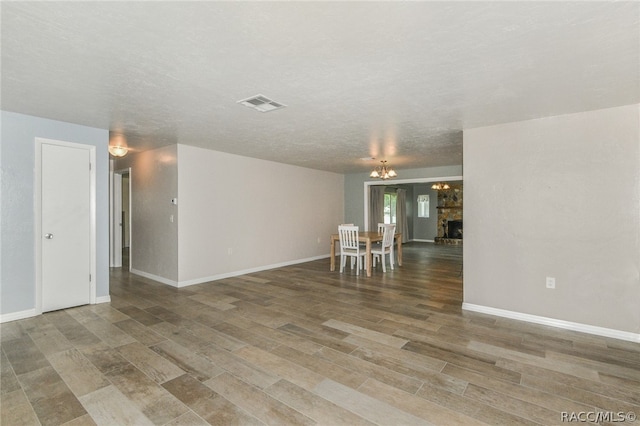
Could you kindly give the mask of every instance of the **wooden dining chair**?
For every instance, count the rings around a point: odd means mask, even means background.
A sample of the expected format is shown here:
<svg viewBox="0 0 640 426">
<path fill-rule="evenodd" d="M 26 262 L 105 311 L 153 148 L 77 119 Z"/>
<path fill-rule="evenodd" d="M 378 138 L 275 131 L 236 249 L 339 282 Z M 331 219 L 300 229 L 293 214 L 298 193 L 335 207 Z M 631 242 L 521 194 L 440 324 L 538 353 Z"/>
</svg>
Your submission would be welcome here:
<svg viewBox="0 0 640 426">
<path fill-rule="evenodd" d="M 338 226 L 340 246 L 340 273 L 343 273 L 347 257 L 355 258 L 357 264 L 356 275 L 359 275 L 360 270 L 364 264 L 364 258 L 366 254 L 366 250 L 363 250 L 358 240 L 359 236 L 359 230 L 358 226 L 348 225 L 342 225 Z M 353 267 L 353 261 L 352 263 L 352 269 Z"/>
<path fill-rule="evenodd" d="M 376 265 L 377 256 L 380 256 L 383 270 L 383 272 L 386 272 L 386 265 L 385 256 L 388 255 L 389 259 L 390 266 L 393 271 L 394 267 L 394 241 L 395 231 L 396 225 L 392 224 L 384 225 L 383 234 L 383 239 L 381 244 L 371 249 L 371 253 L 373 258 L 373 262 L 372 266 L 375 267 Z"/>
</svg>

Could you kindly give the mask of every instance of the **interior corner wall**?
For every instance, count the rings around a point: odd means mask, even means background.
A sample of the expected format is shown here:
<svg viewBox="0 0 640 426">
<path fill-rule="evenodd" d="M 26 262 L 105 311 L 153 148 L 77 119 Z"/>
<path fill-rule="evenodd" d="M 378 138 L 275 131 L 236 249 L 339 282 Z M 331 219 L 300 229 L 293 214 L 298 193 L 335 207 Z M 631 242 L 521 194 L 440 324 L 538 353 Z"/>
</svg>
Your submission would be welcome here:
<svg viewBox="0 0 640 426">
<path fill-rule="evenodd" d="M 244 272 L 328 256 L 330 248 L 330 236 L 344 220 L 344 175 L 219 152 L 185 145 L 178 145 L 179 225 L 179 283 L 185 285 L 240 274 Z"/>
<path fill-rule="evenodd" d="M 631 333 L 640 334 L 640 113 L 639 105 L 627 106 L 467 130 L 464 134 L 464 218 L 465 222 L 464 261 L 464 303 Z M 546 289 L 546 277 L 555 277 L 556 289 Z"/>
<path fill-rule="evenodd" d="M 131 219 L 130 266 L 132 272 L 175 286 L 178 281 L 178 233 L 179 209 L 177 144 L 140 152 L 131 152 L 126 156 L 116 161 L 115 169 L 120 170 L 131 166 Z M 171 203 L 172 198 L 178 198 L 178 206 Z"/>
<path fill-rule="evenodd" d="M 96 147 L 96 296 L 99 298 L 109 296 L 109 226 L 108 151 L 109 135 L 108 130 L 89 127 L 10 112 L 2 111 L 0 118 L 1 128 L 0 132 L 1 170 L 0 192 L 2 196 L 0 216 L 0 300 L 0 314 L 5 315 L 35 309 L 35 207 L 34 203 L 35 181 L 34 171 L 35 165 L 35 137 L 92 145 Z"/>
</svg>

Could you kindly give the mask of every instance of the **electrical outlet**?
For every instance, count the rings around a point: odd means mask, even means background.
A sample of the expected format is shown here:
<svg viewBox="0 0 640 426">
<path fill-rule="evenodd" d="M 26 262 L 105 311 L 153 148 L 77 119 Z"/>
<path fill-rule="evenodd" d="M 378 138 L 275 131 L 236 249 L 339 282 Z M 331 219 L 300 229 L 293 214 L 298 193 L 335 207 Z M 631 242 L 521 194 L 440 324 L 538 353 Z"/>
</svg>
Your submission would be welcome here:
<svg viewBox="0 0 640 426">
<path fill-rule="evenodd" d="M 546 277 L 546 288 L 551 289 L 555 289 L 556 284 L 555 279 L 554 277 Z"/>
<path fill-rule="evenodd" d="M 317 237 L 317 243 L 320 244 L 321 242 L 321 237 Z"/>
<path fill-rule="evenodd" d="M 232 255 L 233 254 L 233 250 L 232 248 L 228 248 L 227 251 L 228 255 Z"/>
</svg>

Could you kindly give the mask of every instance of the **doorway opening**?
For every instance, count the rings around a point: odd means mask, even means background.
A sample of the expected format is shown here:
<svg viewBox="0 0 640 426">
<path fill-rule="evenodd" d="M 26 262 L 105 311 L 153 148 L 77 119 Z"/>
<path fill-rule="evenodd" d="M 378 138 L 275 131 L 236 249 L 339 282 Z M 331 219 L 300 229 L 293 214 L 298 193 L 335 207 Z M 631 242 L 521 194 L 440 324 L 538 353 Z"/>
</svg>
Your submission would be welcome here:
<svg viewBox="0 0 640 426">
<path fill-rule="evenodd" d="M 433 255 L 440 252 L 443 257 L 459 258 L 459 265 L 452 266 L 458 270 L 458 275 L 462 278 L 463 262 L 461 242 L 456 249 L 435 244 L 439 231 L 439 214 L 443 208 L 439 204 L 437 190 L 429 198 L 427 191 L 416 191 L 416 186 L 422 184 L 430 189 L 432 184 L 438 182 L 463 183 L 463 176 L 442 176 L 440 177 L 405 179 L 395 179 L 391 181 L 364 181 L 364 222 L 365 230 L 372 230 L 370 220 L 371 193 L 373 187 L 402 188 L 409 191 L 410 195 L 406 198 L 407 206 L 413 203 L 413 207 L 407 207 L 404 212 L 408 215 L 413 215 L 413 227 L 410 220 L 405 218 L 408 230 L 407 235 L 411 237 L 406 240 L 403 238 L 404 244 L 408 243 L 407 248 L 414 246 L 429 248 L 428 252 Z M 424 226 L 434 226 L 424 235 L 417 230 Z M 457 235 L 463 233 L 460 226 L 458 231 L 455 231 Z M 462 207 L 459 206 L 457 212 L 462 215 Z M 401 221 L 403 218 L 397 217 L 395 221 Z M 462 241 L 461 236 L 454 241 Z M 411 185 L 415 185 L 413 192 L 411 189 Z M 422 204 L 423 211 L 419 210 Z M 424 225 L 427 221 L 430 225 Z M 444 254 L 448 251 L 453 253 Z"/>
<path fill-rule="evenodd" d="M 132 204 L 132 193 L 131 168 L 128 168 L 114 171 L 112 176 L 111 207 L 111 267 L 120 267 L 126 270 L 131 270 L 132 212 L 131 208 Z"/>
<path fill-rule="evenodd" d="M 376 186 L 395 186 L 407 184 L 422 184 L 440 182 L 463 181 L 463 176 L 445 176 L 443 177 L 422 178 L 406 179 L 395 179 L 391 182 L 369 181 L 364 181 L 364 224 L 366 232 L 370 230 L 369 218 L 370 216 L 370 201 L 371 187 Z M 420 194 L 412 194 L 416 196 Z M 413 201 L 417 201 L 417 199 Z"/>
</svg>

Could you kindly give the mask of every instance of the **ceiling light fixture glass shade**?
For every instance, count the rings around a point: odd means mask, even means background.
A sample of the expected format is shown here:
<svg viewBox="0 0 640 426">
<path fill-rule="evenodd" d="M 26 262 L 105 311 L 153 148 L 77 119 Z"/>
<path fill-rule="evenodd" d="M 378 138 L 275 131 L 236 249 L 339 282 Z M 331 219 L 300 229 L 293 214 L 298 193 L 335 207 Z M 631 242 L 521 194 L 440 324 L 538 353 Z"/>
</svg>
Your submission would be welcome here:
<svg viewBox="0 0 640 426">
<path fill-rule="evenodd" d="M 432 189 L 437 190 L 446 190 L 450 189 L 450 186 L 445 182 L 437 182 L 439 183 L 434 183 L 431 187 Z"/>
<path fill-rule="evenodd" d="M 128 152 L 128 148 L 123 146 L 109 146 L 109 151 L 112 156 L 117 157 L 121 157 L 125 156 Z"/>
<path fill-rule="evenodd" d="M 386 165 L 387 161 L 383 160 L 381 166 L 377 166 L 370 174 L 370 178 L 379 178 L 385 180 L 396 177 L 397 173 L 390 167 Z"/>
</svg>

